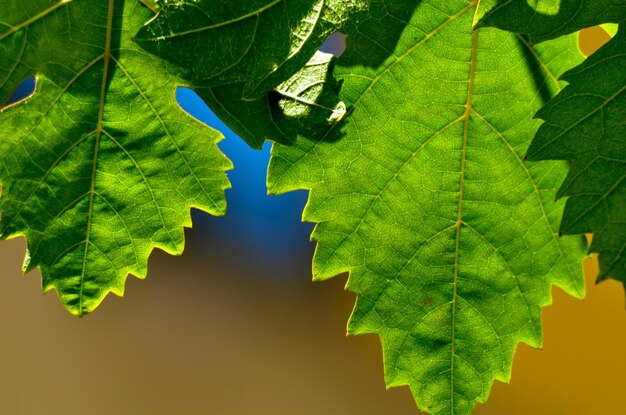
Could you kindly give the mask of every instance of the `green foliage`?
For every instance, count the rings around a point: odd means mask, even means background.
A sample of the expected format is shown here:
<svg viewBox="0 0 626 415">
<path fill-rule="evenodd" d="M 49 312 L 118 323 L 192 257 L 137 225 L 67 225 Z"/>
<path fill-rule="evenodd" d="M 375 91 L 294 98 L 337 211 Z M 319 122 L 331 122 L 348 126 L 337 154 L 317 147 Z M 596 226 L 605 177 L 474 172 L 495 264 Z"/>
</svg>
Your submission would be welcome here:
<svg viewBox="0 0 626 415">
<path fill-rule="evenodd" d="M 269 0 L 258 0 L 251 2 L 231 2 L 224 4 L 209 0 L 196 2 L 176 1 L 161 1 L 161 12 L 137 34 L 136 40 L 141 46 L 185 68 L 195 90 L 209 106 L 241 136 L 252 147 L 260 149 L 266 138 L 286 144 L 293 143 L 300 127 L 314 134 L 314 128 L 337 119 L 332 113 L 336 109 L 336 85 L 324 79 L 330 65 L 330 57 L 313 56 L 328 36 L 341 28 L 350 17 L 366 9 L 370 0 L 335 0 L 331 1 L 311 0 L 292 2 Z M 316 75 L 320 82 L 313 90 L 301 89 L 305 94 L 315 94 L 321 101 L 313 106 L 302 102 L 310 111 L 300 111 L 295 120 L 286 118 L 277 104 L 292 102 L 279 87 L 292 76 L 300 84 Z M 329 105 L 332 110 L 330 114 L 324 112 Z M 310 103 L 311 95 L 305 100 Z"/>
<path fill-rule="evenodd" d="M 136 41 L 145 48 L 166 59 L 176 62 L 189 69 L 189 75 L 196 86 L 212 86 L 236 83 L 243 83 L 242 95 L 247 99 L 263 97 L 266 93 L 302 68 L 329 35 L 341 28 L 352 12 L 365 9 L 369 0 L 304 0 L 294 1 L 272 0 L 223 1 L 207 0 L 163 0 L 160 4 L 161 13 L 137 34 Z"/>
<path fill-rule="evenodd" d="M 305 133 L 309 136 L 314 135 L 325 127 L 331 126 L 343 119 L 347 111 L 345 104 L 338 98 L 339 85 L 331 74 L 334 58 L 332 54 L 317 52 L 302 70 L 297 73 L 291 78 L 277 86 L 274 90 L 278 93 L 276 114 L 274 117 L 275 123 L 283 125 L 292 123 L 296 126 L 292 130 Z"/>
<path fill-rule="evenodd" d="M 318 242 L 313 266 L 315 279 L 322 280 L 349 271 L 348 289 L 359 294 L 348 328 L 350 334 L 379 333 L 385 354 L 385 375 L 388 386 L 409 385 L 420 408 L 436 414 L 466 414 L 487 398 L 493 379 L 508 381 L 514 349 L 520 341 L 538 347 L 541 343 L 540 307 L 550 302 L 550 288 L 554 284 L 579 297 L 584 291 L 580 261 L 585 251 L 581 237 L 558 238 L 557 231 L 564 204 L 553 200 L 568 168 L 564 163 L 538 163 L 528 166 L 521 161 L 540 122 L 531 117 L 562 85 L 557 76 L 581 61 L 574 35 L 533 47 L 523 37 L 493 29 L 472 30 L 476 2 L 461 0 L 442 2 L 433 0 L 410 6 L 403 0 L 379 0 L 372 2 L 367 20 L 348 27 L 349 45 L 334 74 L 344 83 L 340 96 L 350 110 L 345 123 L 329 127 L 321 139 L 301 136 L 294 146 L 275 145 L 268 180 L 270 191 L 276 194 L 301 188 L 312 190 L 303 218 L 317 223 L 313 236 Z"/>
<path fill-rule="evenodd" d="M 626 136 L 625 131 L 626 109 L 626 24 L 626 0 L 587 1 L 563 0 L 557 14 L 545 15 L 529 6 L 524 0 L 504 1 L 485 16 L 481 24 L 495 26 L 524 33 L 536 41 L 557 37 L 588 26 L 604 23 L 620 23 L 618 31 L 614 38 L 581 65 L 564 74 L 562 79 L 571 84 L 536 115 L 545 121 L 528 152 L 528 160 L 567 160 L 571 162 L 571 169 L 557 197 L 568 197 L 561 228 L 563 234 L 594 233 L 594 239 L 589 251 L 599 253 L 600 269 L 599 281 L 614 277 L 626 285 L 626 229 Z"/>
<path fill-rule="evenodd" d="M 221 136 L 185 114 L 176 104 L 175 87 L 183 83 L 174 67 L 144 52 L 131 42 L 131 37 L 152 14 L 138 2 L 117 0 L 35 1 L 2 0 L 0 7 L 0 95 L 0 101 L 6 101 L 10 90 L 26 77 L 37 76 L 37 91 L 31 99 L 0 111 L 0 182 L 4 186 L 0 207 L 2 214 L 0 232 L 3 238 L 25 235 L 29 246 L 25 270 L 41 267 L 44 291 L 55 288 L 68 310 L 79 316 L 92 311 L 110 291 L 122 295 L 127 274 L 145 277 L 147 257 L 155 246 L 178 255 L 184 246 L 183 226 L 191 226 L 189 208 L 193 206 L 217 215 L 226 211 L 223 190 L 228 184 L 224 171 L 231 166 L 214 144 Z"/>
<path fill-rule="evenodd" d="M 214 111 L 225 122 L 242 138 L 254 148 L 261 148 L 266 139 L 285 144 L 294 144 L 299 130 L 312 137 L 321 136 L 327 126 L 341 121 L 346 112 L 345 104 L 338 99 L 339 85 L 331 74 L 334 58 L 329 54 L 317 52 L 305 67 L 288 80 L 283 82 L 265 96 L 258 99 L 248 100 L 241 100 L 241 85 L 233 85 L 209 88 L 194 88 L 199 95 Z"/>
<path fill-rule="evenodd" d="M 573 33 L 581 29 L 606 23 L 620 23 L 626 15 L 626 1 L 621 0 L 481 0 L 480 9 L 476 16 L 475 21 L 481 26 L 494 26 L 511 32 L 527 34 L 531 43 L 536 43 Z"/>
<path fill-rule="evenodd" d="M 225 170 L 231 166 L 215 146 L 220 134 L 203 127 L 177 108 L 175 86 L 189 85 L 251 146 L 260 148 L 266 138 L 275 141 L 268 177 L 268 189 L 275 194 L 304 188 L 311 191 L 303 219 L 317 223 L 313 236 L 318 243 L 313 265 L 314 278 L 321 280 L 349 271 L 348 288 L 359 296 L 347 329 L 351 334 L 376 333 L 381 337 L 385 359 L 385 375 L 388 386 L 409 385 L 420 408 L 436 414 L 467 414 L 487 399 L 493 380 L 509 381 L 514 350 L 521 341 L 538 348 L 542 340 L 541 307 L 549 303 L 554 284 L 580 298 L 584 293 L 581 263 L 586 248 L 582 237 L 558 235 L 596 232 L 591 250 L 600 252 L 603 275 L 624 279 L 626 234 L 621 225 L 626 222 L 624 110 L 624 31 L 581 66 L 574 32 L 590 25 L 622 22 L 626 6 L 623 0 L 483 0 L 418 0 L 325 0 L 279 1 L 162 0 L 157 7 L 131 0 L 0 0 L 0 103 L 26 77 L 37 76 L 36 95 L 0 111 L 1 237 L 27 236 L 29 247 L 25 269 L 42 268 L 44 290 L 56 288 L 65 306 L 77 316 L 92 311 L 110 291 L 122 295 L 127 274 L 145 277 L 147 259 L 153 247 L 180 254 L 184 243 L 183 226 L 190 226 L 189 207 L 197 207 L 216 215 L 224 213 Z M 337 29 L 348 33 L 348 52 L 338 61 L 317 49 Z M 525 164 L 525 154 L 532 160 L 562 160 Z"/>
</svg>

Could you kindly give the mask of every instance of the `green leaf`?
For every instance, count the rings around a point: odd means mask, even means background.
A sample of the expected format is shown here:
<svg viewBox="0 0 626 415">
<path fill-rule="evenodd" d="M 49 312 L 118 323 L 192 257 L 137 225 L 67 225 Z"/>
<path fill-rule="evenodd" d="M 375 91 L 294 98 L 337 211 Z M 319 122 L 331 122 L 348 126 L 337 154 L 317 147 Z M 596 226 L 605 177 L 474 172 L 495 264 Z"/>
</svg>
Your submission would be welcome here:
<svg viewBox="0 0 626 415">
<path fill-rule="evenodd" d="M 312 237 L 318 242 L 313 265 L 314 279 L 323 280 L 349 271 L 348 289 L 359 294 L 348 328 L 350 334 L 375 333 L 382 338 L 386 382 L 390 386 L 409 385 L 420 409 L 436 414 L 469 414 L 477 403 L 486 401 L 493 380 L 509 381 L 514 351 L 520 341 L 538 348 L 541 344 L 541 306 L 550 303 L 552 284 L 580 298 L 584 292 L 581 262 L 586 248 L 582 237 L 558 238 L 557 231 L 564 203 L 554 201 L 556 190 L 568 170 L 564 162 L 524 164 L 523 157 L 540 123 L 531 116 L 562 87 L 559 75 L 581 61 L 574 35 L 533 47 L 523 37 L 493 29 L 472 30 L 477 2 L 425 0 L 418 4 L 401 0 L 378 0 L 371 3 L 369 16 L 356 26 L 347 26 L 348 48 L 336 66 L 335 74 L 343 84 L 339 97 L 347 104 L 349 115 L 344 122 L 329 127 L 322 138 L 299 137 L 294 146 L 274 145 L 267 186 L 273 194 L 310 188 L 310 196 L 303 218 L 317 224 Z"/>
<path fill-rule="evenodd" d="M 626 220 L 626 96 L 626 0 L 588 1 L 562 1 L 559 15 L 530 17 L 524 0 L 505 2 L 485 17 L 481 24 L 494 25 L 508 30 L 521 31 L 538 40 L 561 35 L 582 28 L 597 24 L 622 22 L 615 37 L 578 67 L 564 74 L 562 78 L 570 84 L 554 99 L 538 112 L 537 116 L 545 121 L 528 152 L 528 160 L 567 160 L 571 162 L 571 169 L 557 197 L 568 197 L 561 228 L 562 234 L 594 233 L 594 239 L 589 251 L 599 253 L 600 271 L 598 282 L 612 277 L 626 285 L 626 232 L 623 227 Z"/>
<path fill-rule="evenodd" d="M 580 66 L 566 73 L 562 78 L 571 84 L 538 112 L 537 116 L 545 121 L 528 152 L 529 160 L 547 160 L 558 159 L 571 161 L 570 172 L 558 193 L 558 197 L 568 197 L 560 232 L 564 234 L 594 233 L 593 242 L 589 251 L 599 253 L 600 271 L 598 281 L 614 278 L 626 285 L 626 232 L 624 225 L 626 218 L 626 72 L 626 27 L 622 24 L 615 38 L 591 56 Z"/>
<path fill-rule="evenodd" d="M 25 270 L 41 267 L 43 291 L 56 289 L 63 303 L 73 314 L 82 315 L 93 310 L 110 291 L 122 296 L 127 275 L 146 276 L 148 255 L 156 247 L 173 254 L 181 254 L 184 244 L 183 226 L 191 226 L 189 207 L 195 207 L 217 215 L 225 211 L 223 191 L 229 184 L 224 172 L 230 165 L 214 144 L 222 137 L 190 117 L 179 108 L 175 96 L 175 86 L 183 84 L 175 68 L 141 50 L 130 39 L 152 13 L 137 1 L 107 0 L 54 1 L 46 0 L 2 0 L 0 5 L 1 99 L 25 77 L 37 77 L 36 94 L 26 101 L 6 108 L 0 113 L 0 182 L 4 186 L 0 206 L 2 213 L 0 232 L 4 239 L 24 235 L 29 242 Z"/>
<path fill-rule="evenodd" d="M 338 99 L 339 85 L 331 74 L 335 59 L 331 54 L 317 52 L 305 66 L 291 78 L 279 85 L 267 95 L 255 100 L 242 100 L 241 84 L 209 88 L 196 87 L 195 91 L 212 109 L 226 123 L 253 148 L 261 148 L 266 138 L 284 144 L 292 144 L 295 140 L 298 132 L 305 132 L 310 136 L 315 136 L 324 132 L 328 126 L 341 121 L 346 113 L 346 105 Z"/>
<path fill-rule="evenodd" d="M 221 2 L 211 0 L 165 0 L 160 3 L 160 13 L 136 35 L 136 41 L 149 51 L 189 69 L 188 75 L 195 85 L 208 87 L 243 82 L 241 93 L 247 99 L 261 98 L 269 91 L 290 77 L 303 67 L 328 36 L 341 28 L 351 14 L 365 10 L 370 0 L 256 0 Z"/>
<path fill-rule="evenodd" d="M 623 20 L 626 15 L 626 0 L 487 0 L 481 2 L 479 12 L 476 17 L 476 22 L 483 27 L 491 26 L 517 33 L 527 34 L 532 44 L 572 33 L 581 29 L 606 23 L 618 23 Z"/>
<path fill-rule="evenodd" d="M 300 131 L 309 131 L 313 133 L 322 126 L 332 125 L 342 120 L 346 113 L 346 106 L 338 97 L 339 86 L 334 78 L 330 74 L 334 58 L 332 54 L 317 52 L 306 66 L 293 77 L 277 86 L 274 90 L 280 95 L 277 103 L 281 114 L 287 121 L 297 121 Z"/>
</svg>

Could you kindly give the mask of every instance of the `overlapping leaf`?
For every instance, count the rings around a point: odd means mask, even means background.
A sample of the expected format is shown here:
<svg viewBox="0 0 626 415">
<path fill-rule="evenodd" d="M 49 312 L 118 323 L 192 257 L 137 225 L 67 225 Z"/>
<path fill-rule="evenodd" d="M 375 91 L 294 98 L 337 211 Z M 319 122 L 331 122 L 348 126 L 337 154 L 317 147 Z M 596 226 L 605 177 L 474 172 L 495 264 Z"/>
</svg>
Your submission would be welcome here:
<svg viewBox="0 0 626 415">
<path fill-rule="evenodd" d="M 274 0 L 221 1 L 207 0 L 165 0 L 160 3 L 160 13 L 136 35 L 136 41 L 149 51 L 189 69 L 189 75 L 196 86 L 212 86 L 236 83 L 242 83 L 241 94 L 247 98 L 262 98 L 266 93 L 301 69 L 329 35 L 341 28 L 351 14 L 366 9 L 369 0 L 302 0 L 296 1 Z"/>
<path fill-rule="evenodd" d="M 626 15 L 626 0 L 481 0 L 480 9 L 474 21 L 481 26 L 492 26 L 513 32 L 526 34 L 532 43 L 536 43 L 576 32 L 581 29 L 606 23 L 620 23 Z"/>
<path fill-rule="evenodd" d="M 615 37 L 578 67 L 564 74 L 562 78 L 571 84 L 536 115 L 545 121 L 528 152 L 529 160 L 570 160 L 571 170 L 559 192 L 558 197 L 568 197 L 561 228 L 562 234 L 595 233 L 590 251 L 599 253 L 600 271 L 599 281 L 614 278 L 626 284 L 626 152 L 626 2 L 622 0 L 565 0 L 553 2 L 558 8 L 558 14 L 545 15 L 542 10 L 529 6 L 525 0 L 510 0 L 494 6 L 483 18 L 481 25 L 493 25 L 509 30 L 521 32 L 538 41 L 563 35 L 582 28 L 602 23 L 621 23 Z"/>
<path fill-rule="evenodd" d="M 524 164 L 523 157 L 540 123 L 532 115 L 563 86 L 556 80 L 561 73 L 580 62 L 575 35 L 533 47 L 523 37 L 493 29 L 472 30 L 477 2 L 464 0 L 408 2 L 404 0 L 372 0 L 368 19 L 346 28 L 349 35 L 348 49 L 338 63 L 336 74 L 343 83 L 340 98 L 347 103 L 349 114 L 344 123 L 333 124 L 320 139 L 300 136 L 294 146 L 274 145 L 268 180 L 271 193 L 281 193 L 298 189 L 311 189 L 304 220 L 318 223 L 312 236 L 318 243 L 313 266 L 315 279 L 322 280 L 349 271 L 348 288 L 359 295 L 348 329 L 351 334 L 370 333 L 380 334 L 385 358 L 385 375 L 388 386 L 409 385 L 420 408 L 436 414 L 466 414 L 487 398 L 493 379 L 508 381 L 515 347 L 521 341 L 536 347 L 541 344 L 541 306 L 550 302 L 550 286 L 557 285 L 577 297 L 584 293 L 581 263 L 585 248 L 581 237 L 556 237 L 564 203 L 554 201 L 556 190 L 568 170 L 564 162 Z"/>
<path fill-rule="evenodd" d="M 110 291 L 122 295 L 127 274 L 145 277 L 147 257 L 153 248 L 158 247 L 172 253 L 181 253 L 184 242 L 183 226 L 191 226 L 189 207 L 196 207 L 214 214 L 222 214 L 225 209 L 223 191 L 229 184 L 223 171 L 231 166 L 214 144 L 221 136 L 187 116 L 176 104 L 175 87 L 182 82 L 174 67 L 144 52 L 131 42 L 132 37 L 152 14 L 136 0 L 28 0 L 0 0 L 0 100 L 4 101 L 11 90 L 25 77 L 37 77 L 36 94 L 25 102 L 5 108 L 0 114 L 0 182 L 4 186 L 0 206 L 2 213 L 0 232 L 4 238 L 26 235 L 29 249 L 25 269 L 42 268 L 44 290 L 56 289 L 63 303 L 74 314 L 81 315 L 94 309 Z"/>
<path fill-rule="evenodd" d="M 291 78 L 277 86 L 262 98 L 250 100 L 242 100 L 241 84 L 208 88 L 198 87 L 194 88 L 198 94 L 224 122 L 228 123 L 252 148 L 261 148 L 266 139 L 285 144 L 293 144 L 299 131 L 311 136 L 323 134 L 327 127 L 341 121 L 346 113 L 345 104 L 338 99 L 339 85 L 331 73 L 334 61 L 333 55 L 327 53 L 317 52 L 306 65 Z"/>
</svg>

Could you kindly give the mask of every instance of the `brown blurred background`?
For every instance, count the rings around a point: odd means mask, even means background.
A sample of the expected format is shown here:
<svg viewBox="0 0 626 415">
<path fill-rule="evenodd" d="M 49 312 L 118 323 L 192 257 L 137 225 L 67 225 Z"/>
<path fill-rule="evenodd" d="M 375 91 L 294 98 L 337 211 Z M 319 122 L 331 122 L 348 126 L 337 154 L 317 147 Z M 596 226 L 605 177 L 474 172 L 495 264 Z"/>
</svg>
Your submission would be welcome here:
<svg viewBox="0 0 626 415">
<path fill-rule="evenodd" d="M 236 213 L 219 220 L 195 213 L 195 229 L 188 231 L 188 249 L 182 257 L 171 257 L 159 252 L 151 257 L 148 281 L 129 278 L 124 300 L 110 295 L 94 314 L 78 320 L 64 310 L 53 292 L 41 297 L 38 271 L 22 278 L 19 272 L 26 244 L 20 239 L 0 243 L 0 415 L 65 414 L 166 415 L 361 415 L 418 414 L 408 388 L 385 391 L 380 344 L 374 335 L 345 338 L 345 325 L 354 301 L 353 294 L 343 291 L 345 276 L 323 283 L 310 283 L 310 262 L 313 246 L 306 238 L 311 226 L 299 223 L 294 216 L 272 218 L 261 232 L 271 238 L 277 227 L 294 229 L 298 238 L 276 238 L 268 251 L 252 235 L 236 231 L 233 223 L 245 220 Z M 542 352 L 521 345 L 515 358 L 511 385 L 495 383 L 489 402 L 477 408 L 476 414 L 523 415 L 603 415 L 626 414 L 623 399 L 626 382 L 626 315 L 623 287 L 612 281 L 596 286 L 597 262 L 586 261 L 588 297 L 580 302 L 554 289 L 554 304 L 544 310 L 544 346 Z M 607 37 L 601 30 L 586 31 L 583 47 L 588 53 Z"/>
</svg>

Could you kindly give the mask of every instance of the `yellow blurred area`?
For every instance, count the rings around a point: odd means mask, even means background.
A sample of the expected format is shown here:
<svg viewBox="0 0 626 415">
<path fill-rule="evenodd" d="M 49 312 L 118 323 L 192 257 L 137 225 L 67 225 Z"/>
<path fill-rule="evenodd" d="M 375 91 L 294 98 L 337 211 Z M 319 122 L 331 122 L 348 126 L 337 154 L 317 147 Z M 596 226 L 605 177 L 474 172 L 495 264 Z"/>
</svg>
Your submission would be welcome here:
<svg viewBox="0 0 626 415">
<path fill-rule="evenodd" d="M 22 278 L 19 272 L 26 244 L 22 238 L 0 243 L 0 415 L 206 415 L 391 415 L 418 414 L 407 387 L 385 391 L 380 344 L 374 335 L 345 338 L 345 324 L 354 303 L 354 295 L 343 291 L 345 276 L 316 285 L 310 282 L 310 253 L 294 259 L 285 253 L 286 265 L 279 269 L 250 254 L 243 240 L 241 251 L 224 251 L 217 234 L 210 242 L 195 240 L 191 230 L 189 248 L 182 257 L 170 257 L 160 252 L 151 257 L 148 282 L 129 277 L 125 299 L 110 296 L 94 314 L 79 320 L 64 311 L 55 294 L 41 295 L 39 271 Z M 588 295 L 582 302 L 554 289 L 554 304 L 544 309 L 544 345 L 541 351 L 521 345 L 515 358 L 511 385 L 495 382 L 488 404 L 477 407 L 476 415 L 611 415 L 626 414 L 623 399 L 626 382 L 626 314 L 623 288 L 613 281 L 594 285 L 598 270 L 595 258 L 585 261 Z M 589 51 L 603 41 L 603 33 L 592 29 L 583 35 L 583 50 Z"/>
</svg>

